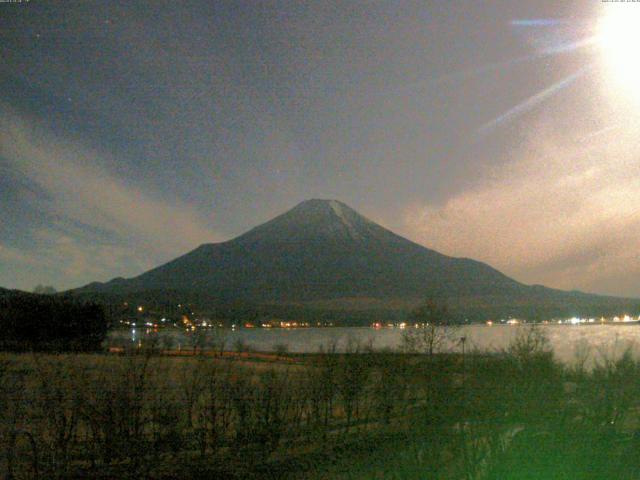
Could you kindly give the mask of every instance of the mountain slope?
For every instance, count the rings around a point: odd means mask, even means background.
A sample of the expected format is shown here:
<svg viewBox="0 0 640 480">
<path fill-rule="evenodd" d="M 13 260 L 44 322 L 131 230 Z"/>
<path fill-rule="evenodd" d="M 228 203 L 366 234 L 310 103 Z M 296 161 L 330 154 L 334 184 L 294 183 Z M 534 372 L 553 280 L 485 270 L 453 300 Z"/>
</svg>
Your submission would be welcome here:
<svg viewBox="0 0 640 480">
<path fill-rule="evenodd" d="M 310 200 L 230 241 L 214 244 L 206 244 L 168 263 L 129 280 L 116 279 L 104 284 L 90 284 L 85 289 L 107 292 L 121 292 L 165 289 L 204 292 L 220 298 L 236 298 L 270 302 L 315 300 L 348 297 L 369 297 L 382 298 L 477 295 L 516 293 L 521 292 L 524 286 L 485 264 L 467 259 L 451 258 L 411 242 L 368 220 L 343 203 L 333 200 Z"/>
<path fill-rule="evenodd" d="M 321 310 L 405 311 L 422 299 L 432 297 L 440 298 L 463 316 L 479 319 L 513 315 L 531 318 L 549 318 L 555 315 L 602 315 L 636 311 L 639 301 L 524 285 L 483 263 L 469 259 L 449 257 L 414 243 L 372 222 L 341 202 L 315 199 L 303 202 L 281 215 L 227 242 L 203 245 L 180 257 L 131 279 L 117 278 L 105 283 L 95 282 L 72 292 L 93 298 L 108 297 L 194 299 L 207 302 L 243 301 L 258 304 L 304 305 Z"/>
</svg>

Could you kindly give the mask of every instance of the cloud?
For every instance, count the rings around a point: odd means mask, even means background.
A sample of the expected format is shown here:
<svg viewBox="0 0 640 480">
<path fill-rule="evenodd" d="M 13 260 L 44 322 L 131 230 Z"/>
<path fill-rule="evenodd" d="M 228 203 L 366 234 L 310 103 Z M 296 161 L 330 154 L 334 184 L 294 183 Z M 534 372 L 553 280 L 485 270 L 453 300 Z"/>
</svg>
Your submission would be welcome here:
<svg viewBox="0 0 640 480">
<path fill-rule="evenodd" d="M 17 264 L 34 266 L 38 265 L 37 260 L 31 256 L 27 255 L 18 249 L 5 245 L 0 244 L 0 263 L 13 264 Z"/>
<path fill-rule="evenodd" d="M 532 131 L 505 170 L 488 172 L 475 187 L 456 194 L 440 205 L 412 205 L 404 212 L 405 232 L 421 243 L 447 254 L 475 258 L 486 262 L 522 281 L 569 289 L 578 288 L 592 291 L 640 296 L 637 280 L 640 276 L 640 208 L 640 167 L 639 162 L 640 142 L 635 134 L 636 128 L 603 130 L 597 137 L 556 133 L 549 127 Z"/>
<path fill-rule="evenodd" d="M 138 273 L 154 265 L 153 258 L 136 249 L 129 248 L 125 245 L 108 244 L 99 242 L 87 243 L 52 229 L 43 229 L 33 232 L 37 244 L 37 248 L 20 249 L 0 244 L 0 263 L 3 273 L 0 277 L 3 286 L 9 286 L 29 290 L 34 286 L 34 277 L 42 283 L 51 284 L 64 288 L 69 288 L 87 283 L 91 281 L 108 279 L 117 276 Z"/>
<path fill-rule="evenodd" d="M 71 140 L 58 138 L 39 127 L 29 119 L 20 116 L 8 108 L 0 106 L 0 154 L 14 170 L 39 186 L 46 195 L 38 197 L 35 206 L 51 217 L 61 219 L 53 228 L 31 228 L 32 247 L 28 249 L 5 245 L 0 250 L 0 257 L 5 263 L 47 267 L 56 270 L 61 276 L 55 285 L 109 278 L 112 274 L 132 275 L 187 251 L 202 243 L 216 241 L 220 239 L 210 225 L 210 219 L 185 202 L 158 192 L 144 191 L 136 185 L 146 174 L 143 169 L 129 172 L 129 178 L 122 178 L 110 172 L 104 165 L 117 163 L 107 153 L 99 152 Z M 81 234 L 83 230 L 94 232 L 90 240 Z M 49 263 L 48 258 L 57 259 Z"/>
</svg>

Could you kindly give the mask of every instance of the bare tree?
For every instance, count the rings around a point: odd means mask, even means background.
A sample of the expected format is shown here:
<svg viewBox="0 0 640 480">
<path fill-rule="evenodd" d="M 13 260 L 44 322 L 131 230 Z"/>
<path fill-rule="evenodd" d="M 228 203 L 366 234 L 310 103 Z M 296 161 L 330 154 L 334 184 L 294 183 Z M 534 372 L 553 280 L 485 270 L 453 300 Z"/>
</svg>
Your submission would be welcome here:
<svg viewBox="0 0 640 480">
<path fill-rule="evenodd" d="M 182 394 L 182 399 L 185 409 L 188 429 L 192 429 L 194 425 L 193 423 L 196 404 L 200 396 L 205 392 L 206 386 L 207 362 L 204 357 L 199 357 L 196 362 L 183 362 L 181 374 L 178 381 Z"/>
<path fill-rule="evenodd" d="M 50 461 L 53 472 L 65 472 L 68 466 L 70 446 L 76 434 L 79 418 L 79 412 L 78 403 L 80 399 L 79 392 L 73 388 L 75 384 L 72 377 L 78 374 L 81 367 L 76 357 L 45 357 L 38 355 L 33 355 L 33 361 L 36 375 L 34 403 L 40 417 L 38 436 L 42 441 L 50 455 Z"/>
<path fill-rule="evenodd" d="M 403 333 L 402 340 L 402 347 L 404 351 L 411 353 L 425 353 L 431 356 L 441 350 L 448 340 L 452 339 L 455 334 L 456 325 L 452 322 L 452 317 L 446 305 L 437 303 L 432 300 L 428 300 L 411 312 L 409 319 L 410 324 Z"/>
<path fill-rule="evenodd" d="M 216 326 L 216 327 L 211 328 L 209 337 L 208 338 L 208 346 L 215 352 L 220 355 L 223 355 L 225 348 L 227 344 L 227 335 L 225 330 L 221 327 Z"/>
<path fill-rule="evenodd" d="M 369 378 L 369 370 L 366 355 L 362 353 L 360 345 L 350 340 L 347 345 L 345 354 L 341 356 L 341 360 L 338 366 L 336 378 L 336 386 L 342 400 L 345 413 L 347 431 L 351 427 L 352 419 L 358 416 L 359 410 L 359 405 Z"/>
</svg>

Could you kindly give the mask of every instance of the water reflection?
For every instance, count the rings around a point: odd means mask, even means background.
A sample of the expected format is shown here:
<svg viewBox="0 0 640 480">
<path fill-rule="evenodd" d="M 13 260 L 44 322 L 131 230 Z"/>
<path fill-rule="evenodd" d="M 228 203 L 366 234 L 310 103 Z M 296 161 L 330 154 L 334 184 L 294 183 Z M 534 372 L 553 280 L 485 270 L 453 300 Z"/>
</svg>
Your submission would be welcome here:
<svg viewBox="0 0 640 480">
<path fill-rule="evenodd" d="M 397 349 L 401 347 L 404 328 L 335 327 L 331 328 L 269 329 L 209 329 L 209 335 L 216 338 L 216 349 L 222 341 L 227 349 L 232 350 L 236 344 L 256 351 L 275 351 L 285 345 L 290 353 L 313 353 L 334 344 L 337 352 L 343 351 L 350 342 L 373 347 L 375 349 Z M 577 357 L 588 355 L 592 361 L 603 356 L 619 356 L 625 349 L 630 348 L 636 353 L 640 353 L 640 324 L 587 324 L 585 325 L 541 325 L 537 326 L 548 338 L 557 358 L 564 362 L 571 362 Z M 460 327 L 451 333 L 446 348 L 456 351 L 461 349 L 460 338 L 465 338 L 465 351 L 495 351 L 506 347 L 517 334 L 519 329 L 530 327 L 521 325 L 508 326 L 504 325 L 472 325 Z M 176 330 L 160 330 L 159 337 L 173 337 L 167 343 L 174 348 L 187 348 L 196 341 L 191 333 L 187 334 Z M 119 346 L 124 335 L 135 344 L 152 333 L 132 328 L 126 335 L 122 332 L 113 332 L 109 340 L 110 345 Z M 207 349 L 207 342 L 203 342 L 202 346 Z"/>
</svg>

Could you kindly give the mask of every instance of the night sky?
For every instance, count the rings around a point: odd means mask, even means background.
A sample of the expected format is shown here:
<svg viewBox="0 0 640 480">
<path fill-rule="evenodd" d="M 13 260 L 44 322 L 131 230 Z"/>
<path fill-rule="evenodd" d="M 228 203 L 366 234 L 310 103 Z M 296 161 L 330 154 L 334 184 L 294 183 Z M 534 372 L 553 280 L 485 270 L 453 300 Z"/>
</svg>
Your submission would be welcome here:
<svg viewBox="0 0 640 480">
<path fill-rule="evenodd" d="M 625 296 L 640 296 L 640 92 L 639 37 L 632 42 L 634 57 L 610 33 L 640 30 L 640 4 L 540 0 L 379 2 L 63 1 L 24 0 L 20 3 L 0 3 L 0 286 L 31 290 L 38 283 L 64 289 L 142 272 L 205 243 L 227 240 L 309 198 L 337 198 L 386 227 L 439 252 L 482 260 L 522 282 Z M 602 27 L 614 10 L 638 21 L 636 29 Z"/>
</svg>

